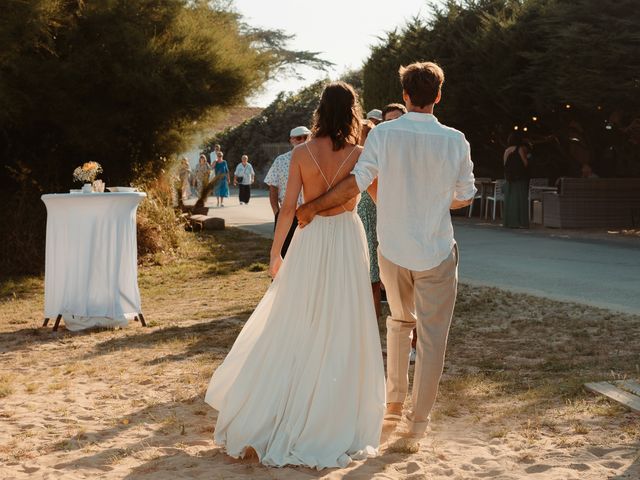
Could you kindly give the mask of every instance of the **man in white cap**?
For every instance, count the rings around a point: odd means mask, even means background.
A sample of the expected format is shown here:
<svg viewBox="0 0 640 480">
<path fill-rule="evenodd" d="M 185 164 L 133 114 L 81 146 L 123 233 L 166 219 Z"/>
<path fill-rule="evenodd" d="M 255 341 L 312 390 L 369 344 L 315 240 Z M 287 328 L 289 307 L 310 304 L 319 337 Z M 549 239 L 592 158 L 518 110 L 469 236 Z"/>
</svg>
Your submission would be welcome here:
<svg viewBox="0 0 640 480">
<path fill-rule="evenodd" d="M 366 118 L 371 121 L 376 125 L 382 122 L 383 121 L 383 117 L 382 112 L 380 109 L 374 109 L 370 111 L 367 114 Z"/>
<path fill-rule="evenodd" d="M 292 150 L 276 157 L 272 165 L 265 178 L 265 183 L 269 185 L 270 199 L 271 206 L 275 217 L 275 224 L 277 224 L 280 208 L 284 200 L 288 178 L 291 159 L 292 154 Z M 294 127 L 290 132 L 289 143 L 294 147 L 302 143 L 306 142 L 311 132 L 307 127 L 303 126 Z M 281 252 L 283 258 L 284 258 L 297 225 L 297 219 L 294 217 L 291 227 L 283 245 Z M 299 206 L 302 202 L 302 196 L 298 201 Z"/>
</svg>

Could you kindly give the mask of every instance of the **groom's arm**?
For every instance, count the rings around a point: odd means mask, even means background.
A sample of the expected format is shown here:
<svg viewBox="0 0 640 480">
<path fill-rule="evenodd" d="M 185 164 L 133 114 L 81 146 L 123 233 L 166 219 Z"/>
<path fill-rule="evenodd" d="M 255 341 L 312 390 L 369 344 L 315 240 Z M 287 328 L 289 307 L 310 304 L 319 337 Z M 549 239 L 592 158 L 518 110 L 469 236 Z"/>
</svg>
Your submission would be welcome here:
<svg viewBox="0 0 640 480">
<path fill-rule="evenodd" d="M 469 205 L 473 202 L 475 194 L 477 190 L 475 186 L 475 180 L 473 172 L 473 162 L 471 161 L 470 148 L 469 143 L 465 140 L 464 145 L 463 158 L 460 167 L 458 176 L 455 187 L 454 197 L 450 206 L 452 210 L 463 208 Z"/>
<path fill-rule="evenodd" d="M 347 202 L 356 196 L 360 192 L 354 175 L 351 174 L 340 182 L 326 193 L 322 195 L 314 200 L 299 207 L 296 212 L 296 216 L 298 220 L 298 225 L 302 228 L 312 221 L 317 213 L 334 208 Z"/>
<path fill-rule="evenodd" d="M 451 204 L 449 208 L 452 210 L 460 209 L 470 205 L 472 203 L 473 199 L 472 197 L 471 199 L 462 201 L 454 199 Z"/>
</svg>

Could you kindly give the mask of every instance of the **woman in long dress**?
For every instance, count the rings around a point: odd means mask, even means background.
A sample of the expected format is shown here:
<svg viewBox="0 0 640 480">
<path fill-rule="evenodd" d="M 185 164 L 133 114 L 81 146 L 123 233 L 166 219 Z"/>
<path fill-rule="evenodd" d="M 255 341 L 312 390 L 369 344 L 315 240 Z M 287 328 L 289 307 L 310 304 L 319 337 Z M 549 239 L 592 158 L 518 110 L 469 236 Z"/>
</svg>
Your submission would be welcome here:
<svg viewBox="0 0 640 480">
<path fill-rule="evenodd" d="M 204 187 L 210 176 L 211 168 L 207 162 L 205 154 L 201 154 L 199 158 L 199 162 L 195 169 L 194 173 L 195 181 L 196 185 L 197 195 L 200 196 Z"/>
<path fill-rule="evenodd" d="M 223 152 L 217 151 L 217 158 L 214 164 L 214 174 L 220 178 L 214 189 L 214 194 L 216 197 L 218 207 L 224 207 L 224 198 L 229 197 L 229 187 L 228 187 L 230 179 L 229 169 L 226 161 L 223 157 Z"/>
<path fill-rule="evenodd" d="M 520 132 L 512 132 L 508 138 L 508 145 L 503 156 L 505 178 L 504 191 L 504 215 L 503 226 L 509 228 L 529 228 L 529 203 L 528 196 L 529 186 L 528 163 L 528 148 L 521 135 Z"/>
<path fill-rule="evenodd" d="M 376 204 L 367 191 L 363 191 L 361 195 L 357 208 L 358 215 L 363 223 L 368 245 L 370 269 L 369 270 L 375 310 L 378 317 L 381 315 L 381 284 L 377 254 L 378 243 L 376 226 L 377 222 L 377 211 Z M 375 127 L 375 124 L 368 119 L 362 125 L 359 145 L 364 145 L 369 132 Z M 377 178 L 374 182 L 377 184 Z"/>
<path fill-rule="evenodd" d="M 232 457 L 243 457 L 254 450 L 261 462 L 270 466 L 301 465 L 318 468 L 346 466 L 353 460 L 375 455 L 380 437 L 385 404 L 384 375 L 379 335 L 369 279 L 367 242 L 362 224 L 355 210 L 356 198 L 337 208 L 326 211 L 306 228 L 295 233 L 285 260 L 281 258 L 280 251 L 295 212 L 298 196 L 302 189 L 307 202 L 318 197 L 350 173 L 362 149 L 357 146 L 360 112 L 355 92 L 347 83 L 335 82 L 325 88 L 315 115 L 312 141 L 294 148 L 287 189 L 271 252 L 270 270 L 274 281 L 245 325 L 222 365 L 215 371 L 206 394 L 206 402 L 218 411 L 214 440 Z"/>
</svg>

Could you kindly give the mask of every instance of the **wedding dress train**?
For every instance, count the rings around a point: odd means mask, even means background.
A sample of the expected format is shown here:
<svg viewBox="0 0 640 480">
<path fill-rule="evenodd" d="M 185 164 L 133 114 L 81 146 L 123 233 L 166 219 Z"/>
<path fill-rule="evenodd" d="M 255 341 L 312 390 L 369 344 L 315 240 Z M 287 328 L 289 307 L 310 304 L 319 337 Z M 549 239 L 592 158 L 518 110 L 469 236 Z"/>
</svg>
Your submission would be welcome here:
<svg viewBox="0 0 640 480">
<path fill-rule="evenodd" d="M 252 447 L 263 464 L 272 466 L 301 465 L 318 468 L 347 466 L 351 460 L 376 455 L 380 436 L 385 404 L 384 373 L 380 342 L 369 277 L 367 244 L 364 229 L 356 212 L 346 211 L 339 215 L 328 217 L 319 216 L 305 228 L 296 231 L 287 255 L 276 278 L 245 325 L 223 363 L 215 370 L 204 400 L 219 412 L 214 435 L 216 443 L 223 445 L 230 456 L 242 457 L 248 447 Z"/>
</svg>

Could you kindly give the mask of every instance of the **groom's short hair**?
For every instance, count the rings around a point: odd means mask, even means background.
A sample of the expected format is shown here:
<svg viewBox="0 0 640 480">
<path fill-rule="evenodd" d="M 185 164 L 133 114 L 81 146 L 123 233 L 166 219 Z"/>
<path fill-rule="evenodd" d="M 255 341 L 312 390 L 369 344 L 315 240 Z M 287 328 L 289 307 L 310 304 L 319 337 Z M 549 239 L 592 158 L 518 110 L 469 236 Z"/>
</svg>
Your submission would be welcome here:
<svg viewBox="0 0 640 480">
<path fill-rule="evenodd" d="M 435 63 L 431 62 L 417 62 L 406 66 L 401 66 L 399 70 L 400 79 L 403 89 L 409 97 L 413 105 L 421 108 L 434 103 L 440 92 L 444 79 L 444 73 L 441 67 Z"/>
</svg>

